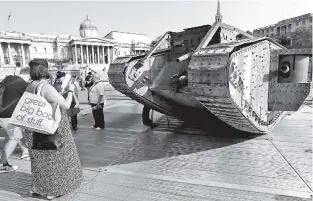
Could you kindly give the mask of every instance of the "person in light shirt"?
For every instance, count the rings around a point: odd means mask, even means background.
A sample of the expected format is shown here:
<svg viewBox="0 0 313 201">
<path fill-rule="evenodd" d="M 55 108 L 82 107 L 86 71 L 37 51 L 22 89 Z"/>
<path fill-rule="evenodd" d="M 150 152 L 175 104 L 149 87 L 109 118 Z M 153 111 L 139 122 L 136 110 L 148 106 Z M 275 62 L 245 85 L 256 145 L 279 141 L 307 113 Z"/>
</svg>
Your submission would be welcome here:
<svg viewBox="0 0 313 201">
<path fill-rule="evenodd" d="M 104 82 L 99 78 L 102 77 L 98 74 L 96 73 L 91 76 L 91 79 L 94 84 L 90 87 L 88 95 L 88 99 L 90 104 L 92 108 L 92 111 L 95 123 L 92 127 L 93 128 L 97 130 L 100 130 L 105 128 L 105 123 L 104 119 L 103 108 L 105 100 L 104 87 Z"/>
</svg>

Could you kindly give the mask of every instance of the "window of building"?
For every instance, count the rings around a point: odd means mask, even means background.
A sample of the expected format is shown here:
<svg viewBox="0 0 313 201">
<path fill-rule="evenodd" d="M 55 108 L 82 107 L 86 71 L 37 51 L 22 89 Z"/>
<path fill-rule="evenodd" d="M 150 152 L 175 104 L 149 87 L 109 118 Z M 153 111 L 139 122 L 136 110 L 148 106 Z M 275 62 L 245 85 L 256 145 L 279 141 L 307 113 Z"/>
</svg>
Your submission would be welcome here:
<svg viewBox="0 0 313 201">
<path fill-rule="evenodd" d="M 274 30 L 274 28 L 271 28 L 271 32 L 275 31 Z"/>
<path fill-rule="evenodd" d="M 299 24 L 298 20 L 296 23 L 296 26 L 300 25 Z"/>
<path fill-rule="evenodd" d="M 37 48 L 36 47 L 33 48 L 35 53 L 36 51 L 37 53 Z"/>
<path fill-rule="evenodd" d="M 262 30 L 262 34 L 264 34 L 264 30 Z"/>
<path fill-rule="evenodd" d="M 268 30 L 267 28 L 266 33 L 269 33 L 269 29 Z"/>
<path fill-rule="evenodd" d="M 310 21 L 311 24 L 312 22 L 312 18 L 311 17 L 309 21 Z"/>
<path fill-rule="evenodd" d="M 303 20 L 302 22 L 303 26 L 305 24 L 305 20 Z"/>
<path fill-rule="evenodd" d="M 44 48 L 44 52 L 47 53 L 47 48 Z"/>
<path fill-rule="evenodd" d="M 286 31 L 291 32 L 292 28 L 292 24 L 289 24 L 288 26 L 288 30 Z"/>
</svg>

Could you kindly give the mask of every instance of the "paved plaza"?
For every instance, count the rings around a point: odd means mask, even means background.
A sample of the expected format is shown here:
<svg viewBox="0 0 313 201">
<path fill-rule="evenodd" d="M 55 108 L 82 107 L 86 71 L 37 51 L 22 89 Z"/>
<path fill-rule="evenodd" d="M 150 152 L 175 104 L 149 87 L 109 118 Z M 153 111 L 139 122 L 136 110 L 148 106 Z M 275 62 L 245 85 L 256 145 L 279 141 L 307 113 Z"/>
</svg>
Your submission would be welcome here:
<svg viewBox="0 0 313 201">
<path fill-rule="evenodd" d="M 255 135 L 240 134 L 233 135 L 233 130 L 219 132 L 219 128 L 212 127 L 211 131 L 202 131 L 184 124 L 178 120 L 154 113 L 154 119 L 159 123 L 158 127 L 151 129 L 143 125 L 141 117 L 142 106 L 134 101 L 126 99 L 111 100 L 107 101 L 105 112 L 106 129 L 102 131 L 97 131 L 90 128 L 93 123 L 90 107 L 84 104 L 81 105 L 82 110 L 79 118 L 78 131 L 73 133 L 83 168 L 84 181 L 80 188 L 70 194 L 54 200 L 67 201 L 91 201 L 129 200 L 148 201 L 152 200 L 207 201 L 252 201 L 256 200 L 261 201 L 281 200 L 279 201 L 311 200 L 312 189 L 312 107 L 304 104 L 299 111 L 281 121 L 274 131 L 266 135 Z M 10 160 L 12 164 L 21 166 L 17 172 L 0 174 L 0 201 L 33 201 L 41 199 L 31 197 L 28 193 L 31 183 L 30 161 L 20 160 L 20 151 L 18 148 Z M 3 147 L 4 138 L 0 136 L 0 147 Z"/>
</svg>

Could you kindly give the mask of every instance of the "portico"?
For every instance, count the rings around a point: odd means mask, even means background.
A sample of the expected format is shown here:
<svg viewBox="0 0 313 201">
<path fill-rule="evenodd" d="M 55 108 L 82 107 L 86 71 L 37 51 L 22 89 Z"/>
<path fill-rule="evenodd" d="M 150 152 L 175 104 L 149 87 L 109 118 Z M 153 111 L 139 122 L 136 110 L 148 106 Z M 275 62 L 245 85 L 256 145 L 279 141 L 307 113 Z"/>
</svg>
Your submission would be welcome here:
<svg viewBox="0 0 313 201">
<path fill-rule="evenodd" d="M 30 59 L 30 41 L 26 40 L 5 39 L 0 39 L 0 66 L 6 65 L 9 66 L 14 66 L 19 67 L 26 66 L 28 63 Z"/>
<path fill-rule="evenodd" d="M 76 40 L 72 40 L 70 44 L 72 48 L 73 60 L 75 64 L 110 64 L 110 63 L 112 59 L 112 48 L 114 45 L 113 43 L 105 40 L 99 39 L 95 39 L 87 38 L 89 39 Z"/>
</svg>

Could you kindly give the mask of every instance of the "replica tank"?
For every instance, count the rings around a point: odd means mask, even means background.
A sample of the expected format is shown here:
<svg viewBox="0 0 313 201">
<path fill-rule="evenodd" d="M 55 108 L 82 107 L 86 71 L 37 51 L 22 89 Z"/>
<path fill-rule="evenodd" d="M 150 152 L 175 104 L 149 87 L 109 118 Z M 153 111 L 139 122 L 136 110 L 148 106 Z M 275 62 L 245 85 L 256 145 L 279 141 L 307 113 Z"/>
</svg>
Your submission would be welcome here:
<svg viewBox="0 0 313 201">
<path fill-rule="evenodd" d="M 212 114 L 232 127 L 244 131 L 256 133 L 262 133 L 270 131 L 288 111 L 297 111 L 300 107 L 310 92 L 312 76 L 312 49 L 287 49 L 270 38 L 256 38 L 234 27 L 217 21 L 213 26 L 208 25 L 186 29 L 181 32 L 167 32 L 151 50 L 146 55 L 123 57 L 119 57 L 111 64 L 108 74 L 110 82 L 115 89 L 135 100 L 159 112 L 186 120 L 204 121 L 209 125 L 213 123 Z M 169 47 L 161 49 L 165 42 L 169 42 Z"/>
</svg>

